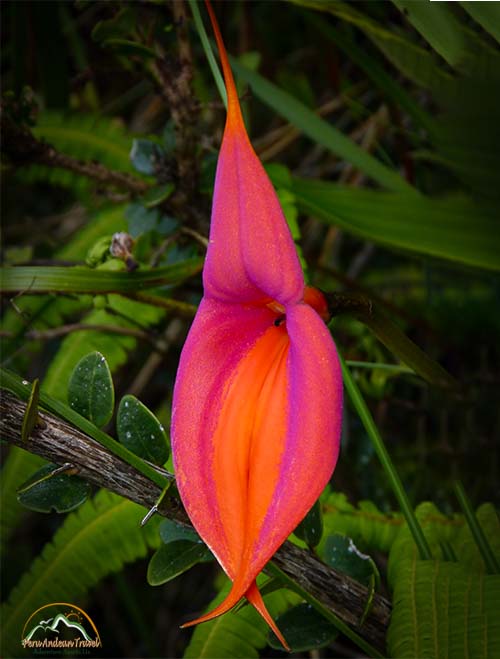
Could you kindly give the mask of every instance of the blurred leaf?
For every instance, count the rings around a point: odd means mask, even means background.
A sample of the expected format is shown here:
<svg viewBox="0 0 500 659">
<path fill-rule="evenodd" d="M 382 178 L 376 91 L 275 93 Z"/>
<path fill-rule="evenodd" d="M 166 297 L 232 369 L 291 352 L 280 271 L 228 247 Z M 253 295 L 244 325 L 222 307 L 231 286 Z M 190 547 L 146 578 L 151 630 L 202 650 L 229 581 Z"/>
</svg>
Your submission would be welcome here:
<svg viewBox="0 0 500 659">
<path fill-rule="evenodd" d="M 202 541 L 194 543 L 186 540 L 176 540 L 163 545 L 158 549 L 152 557 L 148 565 L 147 576 L 148 583 L 153 586 L 161 585 L 173 579 L 189 569 L 199 562 L 211 560 L 212 556 L 209 550 Z"/>
<path fill-rule="evenodd" d="M 2 626 L 2 656 L 14 657 L 19 654 L 19 642 L 26 619 L 43 603 L 53 602 L 82 601 L 87 592 L 109 574 L 120 572 L 125 565 L 146 556 L 150 548 L 158 547 L 160 541 L 157 530 L 158 519 L 152 519 L 146 527 L 142 528 L 139 523 L 144 515 L 143 507 L 105 491 L 100 491 L 95 498 L 84 503 L 80 508 L 65 519 L 51 540 L 47 543 L 13 590 L 1 610 Z"/>
<path fill-rule="evenodd" d="M 445 4 L 425 2 L 411 2 L 407 0 L 392 0 L 415 28 L 426 40 L 452 67 L 461 69 L 468 57 L 467 42 L 463 28 L 453 13 Z"/>
<path fill-rule="evenodd" d="M 119 440 L 130 450 L 137 455 L 157 465 L 163 465 L 169 457 L 168 440 L 165 430 L 153 413 L 133 395 L 127 395 L 122 398 L 118 409 L 116 425 Z"/>
<path fill-rule="evenodd" d="M 110 370 L 105 358 L 102 354 L 96 351 L 87 355 L 80 360 L 74 369 L 68 384 L 68 400 L 70 407 L 100 428 L 106 425 L 112 417 L 114 406 L 114 389 Z"/>
<path fill-rule="evenodd" d="M 377 568 L 372 558 L 368 555 L 364 554 L 357 548 L 352 539 L 343 535 L 336 533 L 326 538 L 324 548 L 322 553 L 322 557 L 326 564 L 348 575 L 364 585 L 368 587 L 374 580 L 377 584 L 380 580 L 380 576 Z"/>
<path fill-rule="evenodd" d="M 320 503 L 318 499 L 309 511 L 301 523 L 295 528 L 294 533 L 297 537 L 304 541 L 309 547 L 316 547 L 321 540 L 323 529 L 323 523 Z"/>
<path fill-rule="evenodd" d="M 358 65 L 381 91 L 398 107 L 403 109 L 419 124 L 423 126 L 429 131 L 433 131 L 433 118 L 414 100 L 412 96 L 398 80 L 385 69 L 383 61 L 379 62 L 374 55 L 361 47 L 349 34 L 347 30 L 341 30 L 341 26 L 335 27 L 330 23 L 320 19 L 316 16 L 307 14 L 307 20 L 312 26 L 343 50 L 347 57 Z"/>
<path fill-rule="evenodd" d="M 166 519 L 161 521 L 159 528 L 160 537 L 165 544 L 176 541 L 183 540 L 197 543 L 202 541 L 196 531 L 191 527 L 186 526 L 179 523 L 174 520 Z"/>
<path fill-rule="evenodd" d="M 301 603 L 288 610 L 276 619 L 276 623 L 290 647 L 291 652 L 304 652 L 325 647 L 334 641 L 338 634 L 336 627 L 324 618 L 309 604 Z M 272 631 L 269 631 L 269 644 L 273 649 L 283 650 L 282 645 Z"/>
<path fill-rule="evenodd" d="M 152 208 L 160 204 L 166 200 L 171 195 L 174 190 L 174 184 L 171 182 L 161 186 L 155 187 L 150 190 L 143 196 L 141 200 L 143 204 L 146 208 Z"/>
<path fill-rule="evenodd" d="M 97 22 L 91 34 L 93 40 L 100 42 L 113 38 L 119 38 L 129 34 L 136 25 L 137 16 L 134 5 L 127 5 L 119 10 L 111 19 L 104 20 Z"/>
<path fill-rule="evenodd" d="M 132 146 L 130 153 L 130 161 L 135 169 L 142 174 L 151 175 L 155 174 L 158 166 L 162 160 L 163 156 L 163 152 L 161 148 L 157 143 L 150 140 L 142 139 L 133 139 Z"/>
<path fill-rule="evenodd" d="M 324 531 L 322 540 L 317 550 L 319 554 L 323 555 L 325 544 L 328 538 L 336 533 L 341 533 L 352 538 L 357 545 L 369 551 L 376 551 L 387 552 L 394 542 L 404 521 L 400 512 L 381 512 L 372 501 L 361 501 L 356 507 L 349 503 L 345 494 L 338 492 L 326 493 L 322 501 Z"/>
<path fill-rule="evenodd" d="M 157 56 L 154 50 L 138 42 L 127 39 L 115 38 L 105 39 L 102 45 L 110 48 L 116 53 L 125 56 L 137 56 L 143 58 L 156 58 Z"/>
<path fill-rule="evenodd" d="M 337 0 L 290 0 L 295 3 L 305 7 L 330 13 L 343 21 L 350 23 L 362 30 L 365 34 L 397 69 L 415 83 L 428 89 L 437 90 L 448 90 L 455 87 L 454 78 L 439 65 L 438 60 L 433 53 L 426 50 L 414 42 L 403 32 L 395 26 L 375 21 L 368 13 L 354 8 L 353 3 L 348 3 Z"/>
<path fill-rule="evenodd" d="M 422 195 L 409 195 L 399 192 L 388 192 L 365 189 L 356 189 L 318 180 L 295 179 L 292 189 L 301 210 L 329 224 L 337 225 L 366 239 L 392 247 L 491 270 L 500 270 L 500 236 L 497 219 L 492 211 L 479 205 L 466 196 L 456 195 L 433 199 Z"/>
<path fill-rule="evenodd" d="M 255 72 L 241 65 L 234 57 L 230 59 L 236 73 L 250 85 L 253 91 L 259 98 L 309 137 L 335 154 L 351 163 L 372 179 L 387 189 L 405 191 L 410 195 L 413 189 L 400 175 L 369 154 L 332 125 L 319 117 L 316 113 L 305 106 L 298 100 Z"/>
<path fill-rule="evenodd" d="M 76 113 L 63 113 L 51 111 L 44 111 L 38 116 L 36 125 L 33 129 L 34 135 L 38 138 L 42 138 L 64 153 L 71 155 L 81 160 L 97 160 L 101 163 L 113 169 L 133 173 L 134 169 L 128 159 L 132 141 L 132 136 L 127 134 L 121 124 L 108 118 L 92 114 Z"/>
<path fill-rule="evenodd" d="M 469 1 L 461 1 L 460 4 L 465 11 L 488 33 L 500 44 L 500 6 L 495 2 L 491 2 L 479 1 L 473 2 Z"/>
<path fill-rule="evenodd" d="M 160 212 L 158 208 L 150 207 L 146 207 L 141 203 L 130 203 L 125 212 L 125 217 L 127 221 L 128 231 L 130 235 L 134 238 L 153 230 L 157 227 L 160 216 Z"/>
<path fill-rule="evenodd" d="M 77 476 L 64 473 L 59 473 L 53 476 L 54 471 L 58 469 L 58 465 L 48 464 L 35 473 L 30 479 L 21 485 L 17 492 L 17 500 L 24 506 L 37 512 L 48 513 L 54 511 L 58 513 L 66 513 L 80 506 L 88 497 L 90 493 L 90 485 Z"/>
</svg>

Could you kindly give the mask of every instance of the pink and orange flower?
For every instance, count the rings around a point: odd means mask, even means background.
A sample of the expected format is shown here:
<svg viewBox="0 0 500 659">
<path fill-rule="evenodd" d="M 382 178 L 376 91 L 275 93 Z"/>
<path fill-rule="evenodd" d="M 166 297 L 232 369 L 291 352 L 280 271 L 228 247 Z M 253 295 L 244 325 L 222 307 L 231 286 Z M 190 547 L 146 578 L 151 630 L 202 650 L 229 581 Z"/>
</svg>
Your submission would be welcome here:
<svg viewBox="0 0 500 659">
<path fill-rule="evenodd" d="M 341 371 L 335 346 L 323 319 L 327 316 L 326 302 L 318 290 L 306 287 L 296 249 L 274 189 L 252 147 L 244 125 L 233 77 L 213 10 L 207 2 L 221 58 L 228 98 L 227 120 L 217 166 L 209 243 L 203 274 L 204 295 L 182 352 L 174 392 L 172 419 L 172 446 L 178 489 L 192 523 L 233 583 L 227 598 L 211 612 L 187 624 L 197 624 L 226 612 L 245 596 L 269 624 L 286 647 L 286 643 L 267 610 L 256 584 L 257 575 L 310 509 L 331 477 L 339 451 L 342 408 Z"/>
</svg>

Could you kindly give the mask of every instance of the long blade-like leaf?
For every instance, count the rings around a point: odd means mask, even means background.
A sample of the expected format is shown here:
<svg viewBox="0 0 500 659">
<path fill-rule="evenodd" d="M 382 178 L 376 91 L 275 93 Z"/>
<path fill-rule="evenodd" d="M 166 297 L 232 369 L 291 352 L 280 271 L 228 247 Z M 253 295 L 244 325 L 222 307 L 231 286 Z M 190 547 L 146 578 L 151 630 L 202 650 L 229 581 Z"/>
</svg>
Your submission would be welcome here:
<svg viewBox="0 0 500 659">
<path fill-rule="evenodd" d="M 245 67 L 235 59 L 231 57 L 231 63 L 236 73 L 250 85 L 253 91 L 259 98 L 309 137 L 335 154 L 351 163 L 380 185 L 390 190 L 406 191 L 409 195 L 413 192 L 415 196 L 419 196 L 417 192 L 396 172 L 359 147 L 358 145 L 329 123 L 321 118 L 295 98 L 255 72 Z"/>
<path fill-rule="evenodd" d="M 500 235 L 498 223 L 492 214 L 469 198 L 457 195 L 434 199 L 428 197 L 371 190 L 349 188 L 322 181 L 299 179 L 292 180 L 292 189 L 300 209 L 329 224 L 334 224 L 362 237 L 392 247 L 486 269 L 500 271 Z"/>
<path fill-rule="evenodd" d="M 37 267 L 33 266 L 4 268 L 0 271 L 0 291 L 5 292 L 23 291 L 27 294 L 47 292 L 72 293 L 100 293 L 123 292 L 136 292 L 140 290 L 166 285 L 176 284 L 200 271 L 203 263 L 200 259 L 190 259 L 180 263 L 150 270 L 141 270 L 133 272 L 116 272 L 91 269 L 79 266 L 73 267 Z"/>
</svg>

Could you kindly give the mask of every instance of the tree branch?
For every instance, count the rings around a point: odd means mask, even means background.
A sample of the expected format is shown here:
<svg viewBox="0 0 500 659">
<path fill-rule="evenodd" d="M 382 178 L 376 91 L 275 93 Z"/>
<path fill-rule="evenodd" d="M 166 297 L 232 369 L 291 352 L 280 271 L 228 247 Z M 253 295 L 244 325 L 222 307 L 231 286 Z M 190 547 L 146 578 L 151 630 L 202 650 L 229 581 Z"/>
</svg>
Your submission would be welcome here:
<svg viewBox="0 0 500 659">
<path fill-rule="evenodd" d="M 78 469 L 81 477 L 100 487 L 104 487 L 149 509 L 153 506 L 161 493 L 159 487 L 135 469 L 110 452 L 97 442 L 62 420 L 48 413 L 40 411 L 39 416 L 43 424 L 37 425 L 27 443 L 21 440 L 21 430 L 26 404 L 6 390 L 2 390 L 0 402 L 0 433 L 2 439 L 59 465 L 69 463 Z M 359 626 L 368 598 L 368 590 L 362 585 L 343 574 L 327 566 L 309 552 L 299 548 L 287 541 L 276 553 L 273 560 L 279 568 L 373 646 L 384 653 L 385 639 L 391 611 L 390 602 L 380 595 L 375 595 L 371 609 L 363 625 Z M 158 513 L 185 524 L 190 524 L 178 496 L 166 494 Z M 160 474 L 173 481 L 175 477 L 159 467 L 154 467 Z"/>
</svg>

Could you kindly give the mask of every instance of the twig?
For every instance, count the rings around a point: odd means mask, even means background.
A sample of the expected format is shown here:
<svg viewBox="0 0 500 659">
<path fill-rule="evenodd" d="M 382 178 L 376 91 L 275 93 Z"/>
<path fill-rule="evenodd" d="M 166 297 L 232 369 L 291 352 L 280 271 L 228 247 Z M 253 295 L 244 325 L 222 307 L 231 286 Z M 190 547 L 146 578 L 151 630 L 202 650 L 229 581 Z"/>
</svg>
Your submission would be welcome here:
<svg viewBox="0 0 500 659">
<path fill-rule="evenodd" d="M 58 151 L 51 145 L 43 141 L 37 140 L 28 128 L 17 124 L 9 118 L 5 111 L 1 111 L 2 148 L 16 165 L 23 165 L 37 163 L 52 167 L 59 167 L 87 177 L 107 185 L 112 185 L 126 190 L 133 195 L 142 194 L 148 190 L 149 184 L 127 173 L 111 170 L 100 163 L 94 162 L 84 162 Z"/>
<path fill-rule="evenodd" d="M 79 469 L 80 476 L 100 487 L 104 487 L 149 509 L 156 503 L 161 492 L 161 488 L 92 439 L 65 422 L 41 410 L 40 416 L 46 427 L 36 426 L 28 442 L 22 443 L 21 430 L 26 404 L 9 392 L 3 390 L 0 402 L 0 432 L 3 440 L 36 454 L 59 465 L 70 463 Z M 310 553 L 286 541 L 275 555 L 273 561 L 286 574 L 371 644 L 383 653 L 391 609 L 390 602 L 380 595 L 375 595 L 372 608 L 363 625 L 359 627 L 369 591 L 363 586 L 346 575 L 328 567 Z M 185 524 L 189 522 L 181 503 L 176 497 L 167 494 L 160 506 L 159 513 Z M 174 479 L 172 475 L 158 467 L 154 467 L 157 472 L 168 478 Z"/>
<path fill-rule="evenodd" d="M 50 340 L 61 337 L 74 332 L 83 331 L 97 331 L 135 337 L 135 338 L 149 342 L 159 352 L 165 353 L 165 346 L 162 341 L 145 331 L 139 329 L 122 327 L 114 325 L 96 324 L 72 323 L 45 330 L 30 330 L 24 333 L 24 338 L 30 340 Z M 0 336 L 10 338 L 17 335 L 7 330 L 0 330 Z"/>
</svg>

